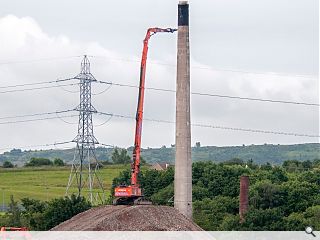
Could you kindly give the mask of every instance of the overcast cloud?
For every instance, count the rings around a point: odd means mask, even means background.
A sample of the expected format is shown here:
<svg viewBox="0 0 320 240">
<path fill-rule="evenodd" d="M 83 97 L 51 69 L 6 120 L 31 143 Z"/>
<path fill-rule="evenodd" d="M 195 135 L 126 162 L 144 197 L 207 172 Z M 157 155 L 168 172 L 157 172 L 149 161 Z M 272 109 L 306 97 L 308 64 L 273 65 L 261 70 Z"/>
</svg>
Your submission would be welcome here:
<svg viewBox="0 0 320 240">
<path fill-rule="evenodd" d="M 226 95 L 319 103 L 318 65 L 319 46 L 319 8 L 317 0 L 227 0 L 190 1 L 190 32 L 192 65 L 191 74 L 192 91 Z M 34 59 L 67 57 L 86 54 L 91 55 L 91 71 L 98 80 L 137 85 L 139 81 L 139 62 L 144 34 L 148 27 L 176 27 L 176 1 L 97 1 L 80 1 L 0 0 L 0 86 L 53 80 L 75 76 L 80 72 L 81 56 L 62 59 L 11 64 L 4 63 Z M 192 122 L 214 125 L 319 135 L 319 107 L 243 101 L 192 95 Z M 78 90 L 76 86 L 43 90 L 0 94 L 1 110 L 0 117 L 33 113 L 49 112 L 74 108 L 78 103 L 78 93 L 67 92 Z M 50 143 L 71 140 L 76 136 L 77 126 L 57 119 L 38 122 L 14 124 L 0 124 L 1 137 L 0 148 Z M 176 34 L 158 34 L 151 39 L 146 83 L 148 87 L 175 89 Z M 310 142 L 318 142 L 319 138 L 312 138 L 242 132 L 192 127 L 192 144 L 199 140 L 202 145 L 232 145 L 274 143 L 286 144 Z M 135 116 L 137 96 L 137 89 L 112 86 L 108 91 L 93 97 L 93 103 L 99 111 Z M 127 147 L 133 144 L 135 121 L 113 117 L 109 122 L 95 129 L 96 137 L 103 143 Z M 175 94 L 146 90 L 144 117 L 175 121 Z M 142 147 L 157 147 L 174 143 L 174 125 L 144 121 Z M 108 87 L 103 85 L 95 85 L 92 90 L 97 94 Z M 94 120 L 96 125 L 104 123 L 107 118 L 97 115 Z M 252 74 L 220 70 L 230 69 L 263 74 Z M 71 123 L 77 123 L 77 117 L 63 119 Z"/>
</svg>

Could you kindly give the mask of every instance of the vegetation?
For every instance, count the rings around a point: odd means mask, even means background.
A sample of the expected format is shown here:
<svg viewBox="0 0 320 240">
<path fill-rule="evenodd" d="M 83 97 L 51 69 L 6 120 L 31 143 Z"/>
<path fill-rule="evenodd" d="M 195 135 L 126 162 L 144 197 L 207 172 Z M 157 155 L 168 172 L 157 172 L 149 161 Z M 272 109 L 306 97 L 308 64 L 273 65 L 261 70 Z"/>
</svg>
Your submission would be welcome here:
<svg viewBox="0 0 320 240">
<path fill-rule="evenodd" d="M 63 160 L 59 158 L 55 158 L 53 162 L 53 165 L 56 166 L 64 166 L 65 164 Z"/>
<path fill-rule="evenodd" d="M 204 229 L 212 231 L 221 230 L 263 230 L 278 231 L 282 230 L 299 231 L 304 230 L 306 225 L 310 225 L 320 229 L 320 160 L 299 162 L 295 161 L 285 161 L 282 166 L 272 166 L 271 164 L 257 165 L 251 161 L 245 162 L 239 159 L 233 159 L 224 163 L 200 162 L 193 163 L 193 216 L 196 223 Z M 145 191 L 144 193 L 146 197 L 151 199 L 154 203 L 164 205 L 172 205 L 174 172 L 172 167 L 165 171 L 148 170 L 141 172 L 141 185 Z M 247 175 L 250 179 L 250 208 L 245 217 L 246 221 L 240 225 L 239 208 L 239 180 L 241 175 Z M 116 185 L 122 183 L 129 183 L 130 172 L 126 170 L 120 173 L 118 177 L 113 180 L 111 192 Z"/>
<path fill-rule="evenodd" d="M 72 197 L 58 198 L 43 202 L 43 201 L 26 198 L 22 198 L 22 206 L 24 210 L 22 210 L 14 200 L 12 195 L 11 197 L 11 201 L 9 210 L 4 216 L 0 216 L 0 226 L 4 226 L 27 227 L 31 230 L 38 231 L 43 231 L 48 230 L 59 224 L 64 221 L 68 220 L 73 216 L 79 213 L 88 210 L 92 206 L 85 198 L 72 195 L 70 196 Z"/>
<path fill-rule="evenodd" d="M 52 166 L 53 164 L 53 163 L 50 159 L 42 158 L 31 158 L 30 161 L 25 164 L 26 167 L 30 167 L 47 166 Z"/>
<path fill-rule="evenodd" d="M 127 154 L 127 150 L 125 149 L 121 149 L 119 153 L 119 151 L 117 147 L 113 150 L 112 157 L 112 162 L 115 164 L 126 164 L 130 163 L 131 159 L 129 155 Z"/>
<path fill-rule="evenodd" d="M 25 164 L 25 167 L 31 167 L 48 166 L 65 166 L 65 164 L 63 160 L 59 158 L 55 158 L 52 162 L 50 159 L 44 158 L 31 158 L 30 161 Z"/>
<path fill-rule="evenodd" d="M 14 166 L 10 161 L 6 161 L 4 162 L 2 167 L 5 168 L 14 168 Z"/>
<path fill-rule="evenodd" d="M 319 155 L 320 143 L 301 144 L 293 145 L 275 145 L 271 144 L 257 145 L 221 147 L 209 146 L 202 146 L 198 141 L 192 149 L 192 155 L 193 161 L 207 161 L 222 162 L 234 158 L 238 158 L 247 161 L 251 159 L 256 163 L 261 164 L 269 163 L 280 165 L 286 160 L 294 160 L 303 161 L 315 159 L 320 159 L 320 153 Z M 46 158 L 52 161 L 56 158 L 63 159 L 67 164 L 71 164 L 74 154 L 74 149 L 62 150 L 56 149 L 32 151 L 31 150 L 23 151 L 19 149 L 14 149 L 10 151 L 0 154 L 0 163 L 7 160 L 18 166 L 22 166 L 32 158 Z M 174 145 L 171 145 L 171 147 L 153 148 L 142 149 L 142 154 L 147 163 L 163 162 L 174 163 Z M 112 163 L 113 148 L 98 147 L 96 150 L 96 155 L 99 160 L 108 164 Z M 130 158 L 131 156 L 133 147 L 126 149 Z M 121 148 L 117 150 L 121 153 Z"/>
</svg>

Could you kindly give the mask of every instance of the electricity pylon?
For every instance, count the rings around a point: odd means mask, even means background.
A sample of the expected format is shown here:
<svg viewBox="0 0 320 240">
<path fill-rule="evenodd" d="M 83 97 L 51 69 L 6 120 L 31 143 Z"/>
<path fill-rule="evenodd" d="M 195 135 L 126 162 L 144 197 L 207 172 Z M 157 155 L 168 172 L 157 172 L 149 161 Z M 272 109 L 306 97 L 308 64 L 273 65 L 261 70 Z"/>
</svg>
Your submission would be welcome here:
<svg viewBox="0 0 320 240">
<path fill-rule="evenodd" d="M 71 170 L 66 191 L 66 195 L 71 194 L 73 185 L 77 188 L 78 196 L 85 196 L 85 192 L 89 200 L 92 204 L 100 202 L 105 202 L 105 195 L 103 185 L 98 174 L 99 168 L 99 163 L 96 157 L 95 150 L 95 145 L 99 143 L 97 139 L 95 138 L 93 130 L 92 114 L 98 112 L 93 106 L 91 102 L 91 83 L 97 81 L 91 73 L 90 70 L 90 63 L 86 55 L 85 55 L 81 63 L 81 72 L 73 79 L 78 79 L 80 82 L 80 103 L 75 110 L 79 112 L 78 132 L 77 136 L 73 140 L 76 144 Z"/>
</svg>

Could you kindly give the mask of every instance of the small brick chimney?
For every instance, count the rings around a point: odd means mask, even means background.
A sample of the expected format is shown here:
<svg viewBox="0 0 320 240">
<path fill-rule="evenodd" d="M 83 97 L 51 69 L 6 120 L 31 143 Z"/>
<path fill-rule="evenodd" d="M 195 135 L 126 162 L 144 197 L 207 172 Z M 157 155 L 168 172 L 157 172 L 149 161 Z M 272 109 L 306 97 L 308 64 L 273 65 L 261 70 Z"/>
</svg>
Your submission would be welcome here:
<svg viewBox="0 0 320 240">
<path fill-rule="evenodd" d="M 249 204 L 249 196 L 248 198 L 249 190 L 249 177 L 247 176 L 241 176 L 240 179 L 240 198 L 239 207 L 240 223 L 243 223 L 245 220 L 245 215 L 248 210 Z"/>
</svg>

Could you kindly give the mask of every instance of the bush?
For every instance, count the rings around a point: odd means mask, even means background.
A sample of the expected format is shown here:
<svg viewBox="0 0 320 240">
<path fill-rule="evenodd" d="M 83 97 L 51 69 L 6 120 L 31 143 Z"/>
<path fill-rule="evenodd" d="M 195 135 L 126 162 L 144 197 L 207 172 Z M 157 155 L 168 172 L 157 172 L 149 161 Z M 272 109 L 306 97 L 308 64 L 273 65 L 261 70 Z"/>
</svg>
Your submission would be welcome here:
<svg viewBox="0 0 320 240">
<path fill-rule="evenodd" d="M 299 231 L 303 230 L 305 226 L 312 226 L 316 229 L 320 228 L 320 169 L 316 168 L 315 161 L 312 163 L 314 168 L 308 171 L 290 171 L 293 169 L 289 165 L 296 161 L 286 162 L 285 167 L 268 165 L 254 166 L 252 161 L 248 162 L 248 167 L 240 164 L 241 162 L 237 160 L 233 160 L 226 163 L 200 162 L 193 163 L 192 170 L 193 219 L 199 226 L 208 231 L 232 230 L 247 231 L 264 230 L 275 231 Z M 174 194 L 174 173 L 173 168 L 165 171 L 146 170 L 142 172 L 140 178 L 141 186 L 144 190 L 146 198 L 151 198 L 154 204 L 168 205 L 172 205 L 171 199 Z M 246 214 L 244 223 L 240 223 L 239 208 L 239 195 L 240 177 L 243 175 L 248 175 L 250 180 L 249 199 L 249 210 Z M 121 173 L 119 177 L 114 180 L 114 184 L 125 182 L 130 183 L 130 170 Z M 310 165 L 310 161 L 305 161 L 302 165 L 305 167 Z M 316 160 L 318 165 L 320 160 Z"/>
<path fill-rule="evenodd" d="M 3 164 L 3 168 L 14 168 L 14 165 L 9 161 L 5 161 Z"/>
<path fill-rule="evenodd" d="M 69 197 L 54 199 L 48 202 L 43 202 L 36 200 L 26 198 L 22 199 L 22 204 L 25 209 L 23 212 L 23 216 L 27 223 L 28 227 L 32 230 L 36 230 L 41 231 L 48 230 L 65 221 L 77 214 L 87 210 L 91 208 L 91 204 L 83 197 L 79 197 L 72 194 L 70 198 Z"/>
<path fill-rule="evenodd" d="M 65 164 L 63 160 L 58 158 L 55 158 L 53 162 L 53 165 L 58 166 L 64 166 Z"/>
<path fill-rule="evenodd" d="M 26 167 L 30 167 L 45 166 L 52 166 L 53 164 L 53 163 L 50 159 L 42 158 L 31 158 L 30 161 L 25 164 Z"/>
</svg>

